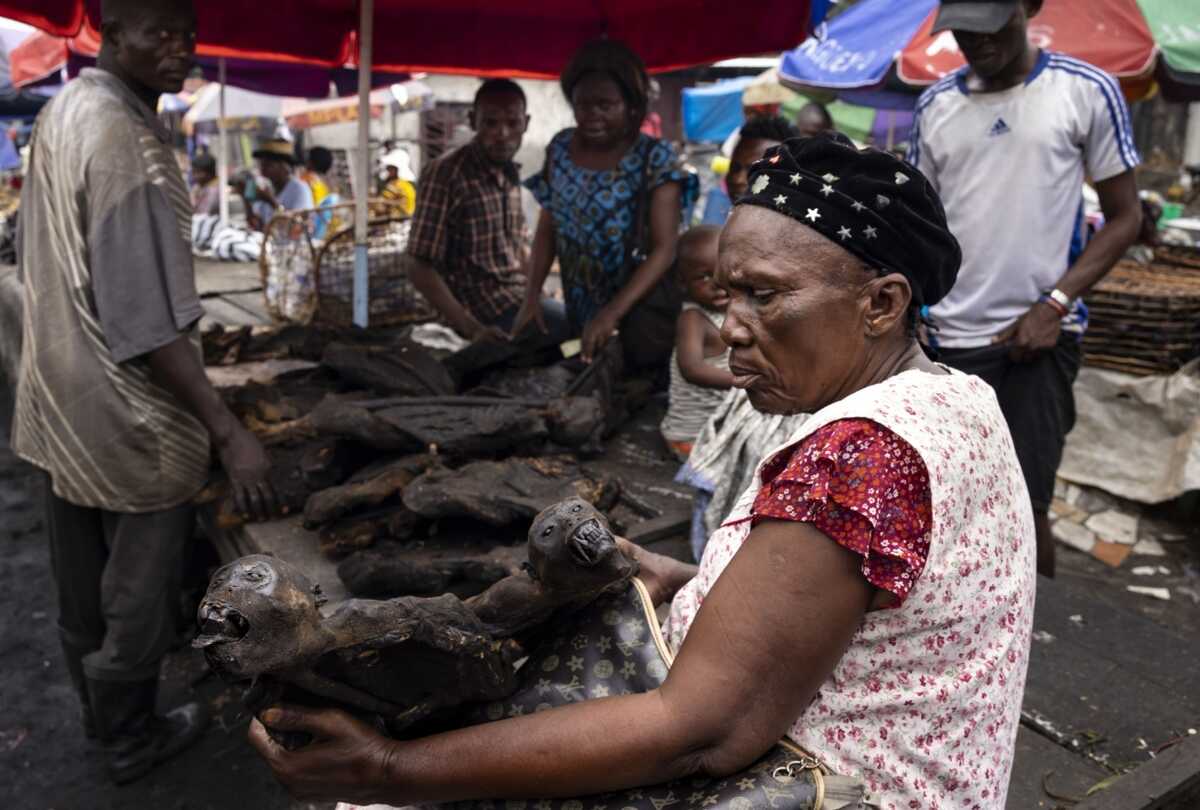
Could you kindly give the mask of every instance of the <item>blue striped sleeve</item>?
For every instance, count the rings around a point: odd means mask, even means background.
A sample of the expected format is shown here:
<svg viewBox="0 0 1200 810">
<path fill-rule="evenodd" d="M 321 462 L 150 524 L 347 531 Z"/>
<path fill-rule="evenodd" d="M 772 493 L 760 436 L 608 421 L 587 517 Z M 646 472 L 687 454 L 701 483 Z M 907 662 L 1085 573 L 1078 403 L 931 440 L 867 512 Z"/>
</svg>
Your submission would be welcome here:
<svg viewBox="0 0 1200 810">
<path fill-rule="evenodd" d="M 906 156 L 906 160 L 929 177 L 929 172 L 924 170 L 920 164 L 922 148 L 921 141 L 922 124 L 928 109 L 936 98 L 943 93 L 957 87 L 957 72 L 944 77 L 924 91 L 919 98 L 914 111 L 914 122 L 910 137 L 909 149 Z"/>
<path fill-rule="evenodd" d="M 1134 139 L 1129 112 L 1119 85 L 1114 78 L 1105 72 L 1085 62 L 1056 54 L 1050 58 L 1049 69 L 1061 71 L 1083 80 L 1088 86 L 1097 91 L 1102 108 L 1094 112 L 1091 130 L 1086 136 L 1086 146 L 1089 171 L 1097 179 L 1102 180 L 1126 170 L 1133 170 L 1141 161 Z M 1111 165 L 1107 153 L 1115 150 L 1122 166 Z"/>
</svg>

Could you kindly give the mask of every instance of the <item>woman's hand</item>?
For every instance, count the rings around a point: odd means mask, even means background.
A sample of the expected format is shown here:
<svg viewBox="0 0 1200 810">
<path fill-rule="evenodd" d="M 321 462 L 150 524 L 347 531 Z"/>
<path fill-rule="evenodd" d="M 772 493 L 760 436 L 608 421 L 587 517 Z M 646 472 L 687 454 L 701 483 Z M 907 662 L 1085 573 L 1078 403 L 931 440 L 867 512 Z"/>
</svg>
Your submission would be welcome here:
<svg viewBox="0 0 1200 810">
<path fill-rule="evenodd" d="M 669 557 L 651 552 L 622 537 L 617 537 L 616 541 L 622 553 L 639 564 L 638 578 L 646 585 L 651 597 L 652 604 L 656 607 L 671 600 L 680 589 L 695 576 L 698 570 L 696 566 L 684 563 Z"/>
<path fill-rule="evenodd" d="M 295 799 L 339 801 L 372 804 L 384 791 L 391 757 L 395 755 L 395 742 L 384 737 L 362 722 L 339 710 L 282 706 L 268 709 L 251 722 L 248 739 L 270 766 L 276 777 Z M 297 751 L 288 751 L 269 737 L 264 722 L 276 731 L 307 732 L 313 736 L 313 742 Z"/>
<path fill-rule="evenodd" d="M 601 352 L 608 341 L 615 334 L 622 316 L 609 305 L 602 308 L 584 327 L 582 338 L 582 358 L 585 363 L 591 363 L 595 356 Z"/>
<path fill-rule="evenodd" d="M 545 321 L 540 296 L 532 299 L 527 298 L 518 313 L 514 321 L 510 336 L 516 340 L 530 323 L 534 323 L 542 334 L 549 334 Z"/>
</svg>

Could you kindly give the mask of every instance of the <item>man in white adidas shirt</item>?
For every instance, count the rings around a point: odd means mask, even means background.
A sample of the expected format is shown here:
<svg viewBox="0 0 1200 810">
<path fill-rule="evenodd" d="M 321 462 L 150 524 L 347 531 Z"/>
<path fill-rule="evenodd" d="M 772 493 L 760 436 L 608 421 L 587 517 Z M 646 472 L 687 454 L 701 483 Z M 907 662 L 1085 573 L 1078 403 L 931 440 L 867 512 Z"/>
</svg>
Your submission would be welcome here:
<svg viewBox="0 0 1200 810">
<path fill-rule="evenodd" d="M 1087 320 L 1079 297 L 1106 275 L 1136 237 L 1141 217 L 1133 170 L 1140 161 L 1120 88 L 1108 74 L 1082 61 L 1035 48 L 1027 42 L 1027 21 L 1041 9 L 1042 0 L 942 0 L 934 31 L 952 30 L 969 66 L 933 85 L 920 97 L 909 160 L 939 189 L 952 230 L 962 245 L 964 260 L 956 286 L 930 313 L 933 341 L 947 364 L 982 377 L 993 385 L 1010 427 L 1030 492 L 1036 522 L 1039 572 L 1054 576 L 1054 544 L 1048 514 L 1065 438 L 1075 420 L 1072 386 L 1080 364 L 1079 340 Z M 1095 186 L 1108 224 L 1083 248 L 1082 184 L 1086 176 Z"/>
</svg>

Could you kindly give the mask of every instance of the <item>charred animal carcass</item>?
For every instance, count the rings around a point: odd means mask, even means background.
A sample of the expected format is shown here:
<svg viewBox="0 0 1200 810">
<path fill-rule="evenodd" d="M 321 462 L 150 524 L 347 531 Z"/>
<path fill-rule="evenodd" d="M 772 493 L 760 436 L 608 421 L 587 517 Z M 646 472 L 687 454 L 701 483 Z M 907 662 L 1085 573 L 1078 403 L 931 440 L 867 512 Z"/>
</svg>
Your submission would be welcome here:
<svg viewBox="0 0 1200 810">
<path fill-rule="evenodd" d="M 600 509 L 612 508 L 621 491 L 616 479 L 589 473 L 569 456 L 535 458 L 512 458 L 501 461 L 477 461 L 457 469 L 433 468 L 423 473 L 403 489 L 403 503 L 416 514 L 429 519 L 465 517 L 498 527 L 532 519 L 559 501 L 571 497 L 579 497 Z"/>
<path fill-rule="evenodd" d="M 408 597 L 384 601 L 349 600 L 323 612 L 319 590 L 301 573 L 281 560 L 261 555 L 243 558 L 217 571 L 197 614 L 201 632 L 194 644 L 203 650 L 212 669 L 229 681 L 253 683 L 246 700 L 254 712 L 279 699 L 338 706 L 375 719 L 392 735 L 400 736 L 416 724 L 468 703 L 502 699 L 516 688 L 514 664 L 521 652 L 516 639 L 537 629 L 560 611 L 577 609 L 627 582 L 636 572 L 636 564 L 621 554 L 603 516 L 586 502 L 577 498 L 558 503 L 538 515 L 529 530 L 529 566 L 465 602 L 450 594 L 429 598 Z M 279 738 L 286 745 L 304 744 L 302 740 Z"/>
</svg>

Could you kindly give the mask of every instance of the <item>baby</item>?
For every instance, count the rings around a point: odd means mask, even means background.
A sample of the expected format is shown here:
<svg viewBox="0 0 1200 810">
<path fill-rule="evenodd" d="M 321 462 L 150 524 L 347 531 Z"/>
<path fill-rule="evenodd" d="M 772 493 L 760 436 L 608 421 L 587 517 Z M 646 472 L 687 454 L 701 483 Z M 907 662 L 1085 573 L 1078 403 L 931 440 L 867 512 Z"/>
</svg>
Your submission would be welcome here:
<svg viewBox="0 0 1200 810">
<path fill-rule="evenodd" d="M 677 249 L 676 271 L 687 297 L 677 323 L 675 348 L 670 367 L 670 404 L 661 426 L 662 436 L 680 460 L 686 460 L 699 433 L 734 383 L 728 367 L 729 350 L 719 335 L 729 297 L 713 281 L 717 263 L 720 228 L 712 225 L 694 227 L 680 238 Z"/>
</svg>

